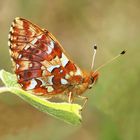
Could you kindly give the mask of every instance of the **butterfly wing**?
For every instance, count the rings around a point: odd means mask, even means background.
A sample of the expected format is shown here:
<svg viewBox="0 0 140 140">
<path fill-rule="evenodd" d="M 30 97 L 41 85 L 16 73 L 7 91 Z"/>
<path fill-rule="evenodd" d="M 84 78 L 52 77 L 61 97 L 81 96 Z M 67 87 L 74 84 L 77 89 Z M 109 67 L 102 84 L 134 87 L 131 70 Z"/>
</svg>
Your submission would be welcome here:
<svg viewBox="0 0 140 140">
<path fill-rule="evenodd" d="M 22 87 L 25 90 L 31 90 L 36 94 L 42 95 L 43 94 L 48 95 L 59 94 L 64 92 L 68 92 L 69 87 L 72 85 L 80 83 L 82 80 L 83 74 L 79 67 L 76 65 L 70 60 L 69 60 L 60 44 L 55 38 L 52 34 L 45 30 L 40 29 L 37 25 L 33 24 L 29 21 L 21 18 L 15 18 L 11 26 L 9 36 L 9 41 L 10 53 L 12 61 L 14 66 L 14 70 L 17 76 L 18 82 Z"/>
</svg>

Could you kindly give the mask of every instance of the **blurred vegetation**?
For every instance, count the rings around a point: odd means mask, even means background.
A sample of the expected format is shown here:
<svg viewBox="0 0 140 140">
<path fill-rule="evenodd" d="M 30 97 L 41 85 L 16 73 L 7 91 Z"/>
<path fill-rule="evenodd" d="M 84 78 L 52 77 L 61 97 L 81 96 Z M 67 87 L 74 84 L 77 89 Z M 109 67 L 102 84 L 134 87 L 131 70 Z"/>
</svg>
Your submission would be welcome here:
<svg viewBox="0 0 140 140">
<path fill-rule="evenodd" d="M 120 58 L 115 62 L 100 70 L 100 77 L 98 83 L 93 89 L 86 92 L 85 94 L 89 99 L 86 107 L 83 113 L 83 122 L 82 126 L 74 127 L 66 124 L 47 115 L 40 112 L 14 95 L 6 94 L 0 95 L 0 139 L 5 140 L 47 140 L 69 140 L 73 139 L 88 140 L 136 140 L 140 139 L 140 90 L 139 84 L 140 70 L 139 60 L 140 56 L 140 27 L 139 29 L 140 21 L 139 15 L 140 11 L 140 1 L 136 0 L 128 0 L 124 1 L 118 0 L 111 1 L 111 0 L 104 1 L 86 0 L 58 0 L 13 0 L 15 1 L 7 0 L 0 0 L 0 29 L 1 33 L 0 42 L 0 69 L 4 69 L 11 72 L 12 70 L 10 58 L 8 50 L 7 38 L 11 22 L 17 16 L 26 18 L 39 25 L 43 28 L 47 28 L 60 41 L 64 48 L 73 60 L 83 69 L 90 70 L 90 66 L 92 57 L 92 46 L 95 42 L 99 47 L 97 55 L 95 67 L 97 67 L 120 52 L 124 47 L 127 51 L 127 54 L 123 57 Z"/>
</svg>

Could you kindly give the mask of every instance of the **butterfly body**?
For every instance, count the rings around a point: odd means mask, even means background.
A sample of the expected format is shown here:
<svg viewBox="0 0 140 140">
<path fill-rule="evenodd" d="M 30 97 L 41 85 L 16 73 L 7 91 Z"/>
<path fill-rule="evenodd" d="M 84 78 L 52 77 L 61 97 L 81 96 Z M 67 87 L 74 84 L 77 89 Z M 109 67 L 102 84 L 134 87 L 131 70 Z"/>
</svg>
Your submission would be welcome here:
<svg viewBox="0 0 140 140">
<path fill-rule="evenodd" d="M 9 41 L 10 53 L 11 57 L 14 67 L 14 71 L 17 76 L 17 80 L 18 82 L 24 90 L 31 91 L 37 95 L 48 96 L 52 96 L 60 94 L 67 94 L 71 93 L 76 95 L 80 95 L 94 83 L 98 77 L 98 73 L 87 73 L 83 71 L 72 61 L 67 57 L 66 53 L 60 44 L 51 33 L 38 27 L 38 26 L 25 19 L 19 18 L 15 18 L 11 26 L 9 36 Z"/>
</svg>

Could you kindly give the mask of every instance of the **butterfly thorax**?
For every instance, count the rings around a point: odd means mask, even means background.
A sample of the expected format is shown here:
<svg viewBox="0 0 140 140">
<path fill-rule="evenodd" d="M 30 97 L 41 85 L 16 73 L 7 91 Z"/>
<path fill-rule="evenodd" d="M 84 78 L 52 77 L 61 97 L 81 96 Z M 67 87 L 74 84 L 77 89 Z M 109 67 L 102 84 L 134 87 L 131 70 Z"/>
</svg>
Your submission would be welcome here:
<svg viewBox="0 0 140 140">
<path fill-rule="evenodd" d="M 73 82 L 73 84 L 68 88 L 70 89 L 72 93 L 74 93 L 78 95 L 80 95 L 88 89 L 91 89 L 94 83 L 97 81 L 99 73 L 97 72 L 94 73 L 94 72 L 89 73 L 91 74 L 87 73 L 84 72 L 83 75 L 83 77 L 78 76 L 74 76 L 72 80 Z"/>
</svg>

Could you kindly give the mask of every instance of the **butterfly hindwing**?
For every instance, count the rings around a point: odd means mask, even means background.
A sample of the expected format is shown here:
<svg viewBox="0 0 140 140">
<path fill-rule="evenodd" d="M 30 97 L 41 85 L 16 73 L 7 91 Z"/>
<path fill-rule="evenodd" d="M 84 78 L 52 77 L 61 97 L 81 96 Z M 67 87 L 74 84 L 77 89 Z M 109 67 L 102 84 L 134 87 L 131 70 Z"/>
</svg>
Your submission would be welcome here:
<svg viewBox="0 0 140 140">
<path fill-rule="evenodd" d="M 69 60 L 60 44 L 55 38 L 52 34 L 45 30 L 40 29 L 37 25 L 32 24 L 31 22 L 21 18 L 16 18 L 13 22 L 10 29 L 9 37 L 9 41 L 10 53 L 14 66 L 14 70 L 16 74 L 18 79 L 18 83 L 22 86 L 23 89 L 28 90 L 32 90 L 37 94 L 57 94 L 65 92 L 67 92 L 69 86 L 74 84 L 76 82 L 81 82 L 82 78 L 82 72 L 78 66 L 74 64 L 71 60 Z"/>
</svg>

